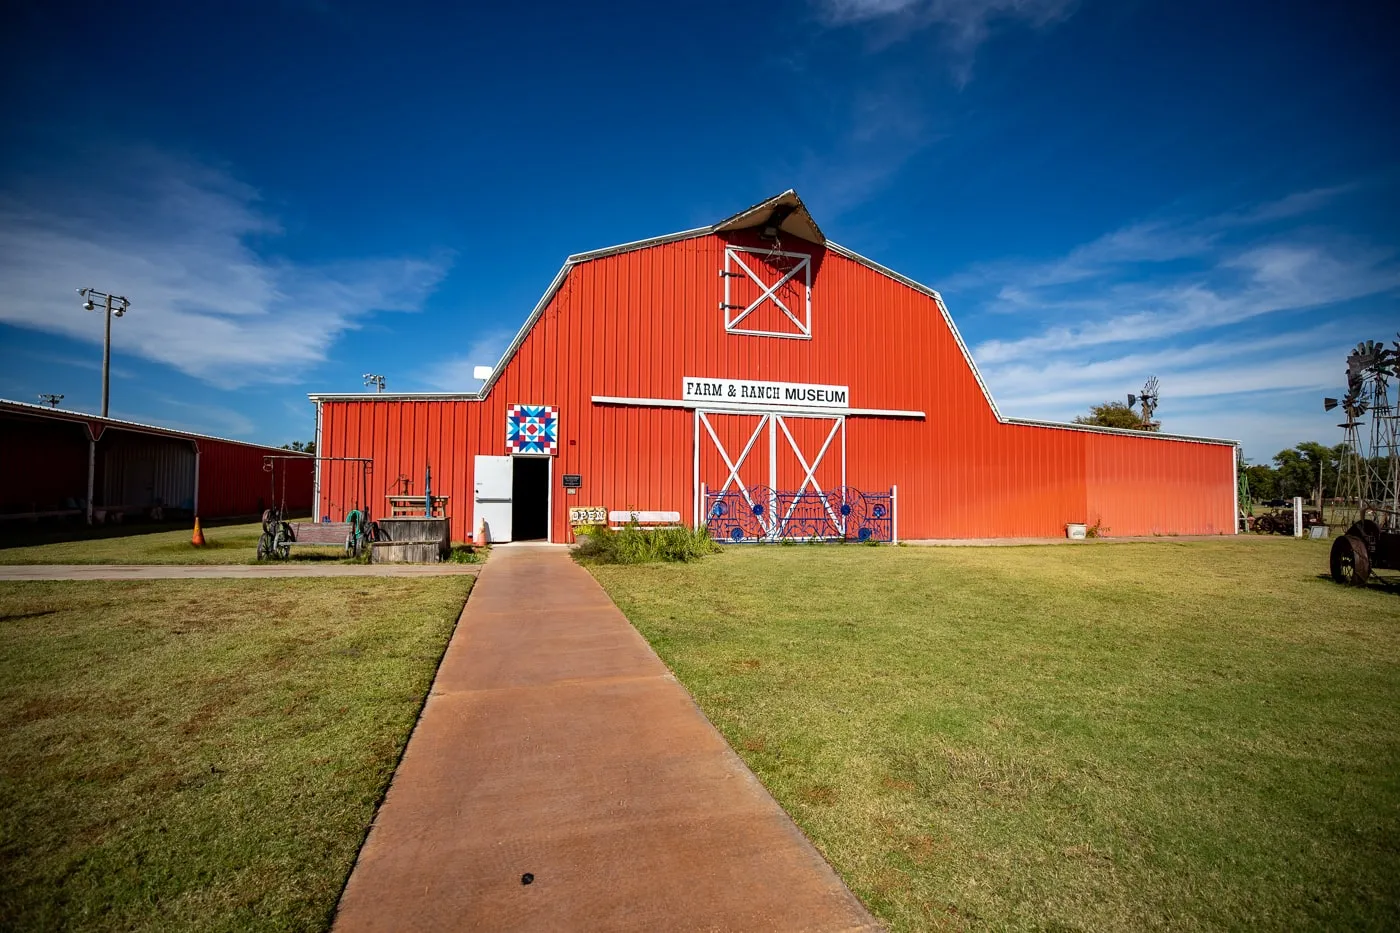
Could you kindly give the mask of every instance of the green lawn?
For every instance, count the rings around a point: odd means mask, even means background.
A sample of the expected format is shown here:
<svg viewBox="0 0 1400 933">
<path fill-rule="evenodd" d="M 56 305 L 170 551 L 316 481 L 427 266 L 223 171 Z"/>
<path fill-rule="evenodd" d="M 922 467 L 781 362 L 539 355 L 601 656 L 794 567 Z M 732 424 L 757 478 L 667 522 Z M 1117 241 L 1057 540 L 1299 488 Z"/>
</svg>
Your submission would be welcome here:
<svg viewBox="0 0 1400 933">
<path fill-rule="evenodd" d="M 0 583 L 0 930 L 318 930 L 326 927 L 346 876 L 415 720 L 470 585 L 471 577 L 427 579 Z"/>
<path fill-rule="evenodd" d="M 199 548 L 190 544 L 192 528 L 34 544 L 6 546 L 4 538 L 0 538 L 0 564 L 231 564 L 256 563 L 256 548 L 261 529 L 260 523 L 211 527 L 204 530 L 206 544 Z M 293 547 L 292 560 L 335 560 L 346 558 L 342 547 Z"/>
<path fill-rule="evenodd" d="M 1400 594 L 1343 588 L 1324 579 L 1329 541 L 1251 540 L 1006 548 L 737 547 L 692 565 L 598 566 L 591 570 L 697 699 L 701 707 L 867 905 L 895 929 L 1211 930 L 1396 929 L 1400 920 Z"/>
</svg>

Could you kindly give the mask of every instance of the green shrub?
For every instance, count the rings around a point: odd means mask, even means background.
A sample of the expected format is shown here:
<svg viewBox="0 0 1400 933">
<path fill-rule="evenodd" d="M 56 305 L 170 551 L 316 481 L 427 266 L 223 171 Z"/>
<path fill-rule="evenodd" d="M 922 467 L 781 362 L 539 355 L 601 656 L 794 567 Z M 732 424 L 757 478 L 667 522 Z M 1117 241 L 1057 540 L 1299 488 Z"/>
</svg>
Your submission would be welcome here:
<svg viewBox="0 0 1400 933">
<path fill-rule="evenodd" d="M 592 526 L 586 534 L 579 533 L 579 545 L 574 552 L 579 561 L 601 564 L 632 564 L 654 562 L 689 562 L 719 551 L 721 547 L 711 539 L 704 528 L 694 529 L 681 526 L 649 529 L 642 528 L 635 522 L 630 522 L 617 532 L 606 526 Z"/>
<path fill-rule="evenodd" d="M 451 563 L 463 563 L 467 564 L 484 562 L 489 552 L 489 547 L 479 548 L 470 544 L 453 545 L 445 561 Z"/>
</svg>

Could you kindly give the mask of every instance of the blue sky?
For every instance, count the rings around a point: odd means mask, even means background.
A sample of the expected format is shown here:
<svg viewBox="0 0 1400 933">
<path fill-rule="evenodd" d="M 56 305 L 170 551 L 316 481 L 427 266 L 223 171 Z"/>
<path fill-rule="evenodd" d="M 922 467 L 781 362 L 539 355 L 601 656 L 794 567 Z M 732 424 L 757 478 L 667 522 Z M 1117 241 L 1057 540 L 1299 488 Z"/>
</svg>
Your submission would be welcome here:
<svg viewBox="0 0 1400 933">
<path fill-rule="evenodd" d="M 1239 438 L 1255 462 L 1301 439 L 1340 440 L 1319 399 L 1338 392 L 1349 347 L 1400 331 L 1400 60 L 1388 48 L 1400 17 L 1375 5 L 1027 0 L 795 0 L 765 4 L 390 5 L 331 0 L 102 5 L 20 0 L 0 38 L 0 396 L 32 402 L 39 392 L 63 392 L 65 408 L 99 408 L 101 317 L 82 310 L 74 290 L 85 284 L 131 297 L 132 312 L 114 325 L 112 415 L 265 442 L 310 438 L 314 421 L 307 391 L 361 391 L 361 373 L 385 373 L 391 390 L 473 390 L 472 365 L 493 362 L 568 254 L 708 223 L 793 186 L 831 238 L 941 291 L 1005 415 L 1064 420 L 1159 376 L 1165 430 Z"/>
</svg>

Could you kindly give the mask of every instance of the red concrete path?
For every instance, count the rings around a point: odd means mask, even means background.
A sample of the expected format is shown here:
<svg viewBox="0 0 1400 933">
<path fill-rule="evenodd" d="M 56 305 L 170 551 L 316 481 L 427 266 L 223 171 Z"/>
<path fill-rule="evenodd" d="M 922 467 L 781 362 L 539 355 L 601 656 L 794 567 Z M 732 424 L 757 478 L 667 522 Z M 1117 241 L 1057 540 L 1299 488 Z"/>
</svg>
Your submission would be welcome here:
<svg viewBox="0 0 1400 933">
<path fill-rule="evenodd" d="M 336 932 L 468 930 L 825 931 L 875 930 L 878 926 L 720 736 L 595 581 L 560 549 L 500 548 L 485 566 L 466 606 L 425 708 L 342 898 L 335 925 Z"/>
</svg>

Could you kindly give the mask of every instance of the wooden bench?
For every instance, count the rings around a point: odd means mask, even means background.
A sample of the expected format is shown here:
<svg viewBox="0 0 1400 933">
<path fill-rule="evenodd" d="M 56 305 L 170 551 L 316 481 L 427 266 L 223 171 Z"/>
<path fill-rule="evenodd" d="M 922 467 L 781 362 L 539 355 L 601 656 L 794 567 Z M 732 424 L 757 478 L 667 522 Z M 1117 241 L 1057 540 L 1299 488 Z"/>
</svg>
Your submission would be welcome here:
<svg viewBox="0 0 1400 933">
<path fill-rule="evenodd" d="M 680 527 L 681 513 L 674 511 L 642 510 L 615 510 L 608 513 L 609 527 L 615 531 L 633 523 L 645 529 L 658 528 Z"/>
<path fill-rule="evenodd" d="M 347 522 L 290 522 L 293 543 L 301 545 L 321 545 L 345 547 L 353 526 Z"/>
<path fill-rule="evenodd" d="M 424 516 L 426 507 L 426 497 L 415 495 L 387 495 L 390 516 Z M 450 496 L 435 496 L 433 498 L 433 513 L 431 517 L 442 518 L 447 516 L 447 507 Z"/>
</svg>

